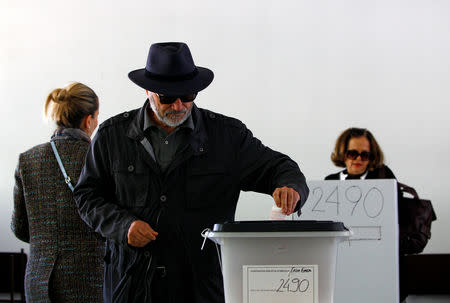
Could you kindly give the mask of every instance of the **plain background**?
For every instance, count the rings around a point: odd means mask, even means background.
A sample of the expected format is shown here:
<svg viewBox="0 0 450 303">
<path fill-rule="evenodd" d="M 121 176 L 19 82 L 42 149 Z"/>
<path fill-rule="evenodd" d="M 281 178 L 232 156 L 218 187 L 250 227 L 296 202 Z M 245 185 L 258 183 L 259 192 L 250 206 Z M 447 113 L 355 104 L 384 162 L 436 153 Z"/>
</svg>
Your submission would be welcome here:
<svg viewBox="0 0 450 303">
<path fill-rule="evenodd" d="M 386 156 L 386 162 L 400 181 L 416 188 L 420 196 L 431 199 L 438 217 L 432 228 L 432 239 L 424 252 L 431 253 L 450 253 L 449 229 L 450 131 L 449 121 L 450 77 L 450 1 L 386 0 L 310 0 L 264 0 L 116 1 L 96 0 L 60 1 L 0 0 L 0 97 L 2 117 L 0 123 L 2 147 L 0 151 L 0 251 L 15 251 L 28 245 L 16 239 L 9 228 L 13 204 L 13 176 L 19 153 L 50 138 L 54 125 L 43 122 L 42 111 L 45 98 L 52 89 L 77 80 L 92 87 L 100 97 L 100 122 L 120 112 L 142 106 L 146 93 L 126 78 L 129 71 L 144 67 L 150 43 L 166 41 L 184 41 L 189 45 L 197 65 L 211 68 L 215 74 L 213 84 L 197 96 L 196 105 L 241 119 L 266 145 L 290 155 L 298 163 L 308 180 L 319 180 L 338 170 L 330 161 L 330 154 L 341 131 L 352 126 L 368 128 L 375 135 Z M 258 195 L 244 195 L 238 209 L 238 218 L 250 218 L 256 206 L 263 205 L 270 211 L 270 197 Z"/>
</svg>

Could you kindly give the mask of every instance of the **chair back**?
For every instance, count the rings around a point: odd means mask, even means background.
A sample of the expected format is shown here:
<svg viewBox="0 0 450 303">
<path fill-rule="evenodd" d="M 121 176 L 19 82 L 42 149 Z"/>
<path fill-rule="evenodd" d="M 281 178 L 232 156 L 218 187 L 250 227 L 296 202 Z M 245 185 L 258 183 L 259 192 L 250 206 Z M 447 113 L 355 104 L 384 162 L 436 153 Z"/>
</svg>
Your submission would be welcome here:
<svg viewBox="0 0 450 303">
<path fill-rule="evenodd" d="M 0 276 L 0 302 L 25 302 L 24 289 L 24 283 L 25 271 L 27 260 L 27 256 L 22 248 L 20 252 L 0 252 L 0 267 L 1 271 Z M 19 294 L 19 299 L 17 300 L 17 294 Z"/>
</svg>

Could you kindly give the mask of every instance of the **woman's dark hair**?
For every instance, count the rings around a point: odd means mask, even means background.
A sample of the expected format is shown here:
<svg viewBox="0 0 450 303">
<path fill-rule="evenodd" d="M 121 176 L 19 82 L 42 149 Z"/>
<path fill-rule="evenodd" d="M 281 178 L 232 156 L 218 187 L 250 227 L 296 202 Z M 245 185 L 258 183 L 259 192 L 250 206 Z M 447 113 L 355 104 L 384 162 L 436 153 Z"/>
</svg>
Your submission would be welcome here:
<svg viewBox="0 0 450 303">
<path fill-rule="evenodd" d="M 80 128 L 83 118 L 89 115 L 94 115 L 99 107 L 98 97 L 92 89 L 82 83 L 74 82 L 63 88 L 56 88 L 47 97 L 44 108 L 44 113 L 45 117 L 50 117 L 59 127 L 76 128 Z"/>
<path fill-rule="evenodd" d="M 347 151 L 349 142 L 351 138 L 356 138 L 363 137 L 367 138 L 370 144 L 370 148 L 371 156 L 369 160 L 368 169 L 372 170 L 376 168 L 382 167 L 384 163 L 384 156 L 382 151 L 379 145 L 370 131 L 366 129 L 353 127 L 346 130 L 338 137 L 336 141 L 334 150 L 331 156 L 331 160 L 336 166 L 341 167 L 346 167 L 345 162 L 345 155 Z"/>
</svg>

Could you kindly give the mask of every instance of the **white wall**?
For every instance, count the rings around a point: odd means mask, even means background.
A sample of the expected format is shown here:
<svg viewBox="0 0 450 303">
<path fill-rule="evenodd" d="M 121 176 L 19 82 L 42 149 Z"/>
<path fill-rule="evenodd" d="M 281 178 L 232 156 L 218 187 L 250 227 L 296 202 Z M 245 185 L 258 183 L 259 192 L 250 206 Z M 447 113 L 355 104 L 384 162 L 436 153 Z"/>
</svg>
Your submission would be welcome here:
<svg viewBox="0 0 450 303">
<path fill-rule="evenodd" d="M 366 127 L 373 132 L 386 154 L 387 162 L 400 181 L 415 187 L 421 196 L 432 200 L 439 219 L 433 225 L 433 238 L 426 249 L 428 253 L 450 253 L 449 229 L 450 129 L 448 118 L 450 93 L 450 2 L 443 0 L 426 1 L 412 0 L 342 0 L 239 0 L 217 1 L 210 0 L 118 1 L 94 0 L 62 1 L 0 0 L 0 99 L 3 118 L 0 122 L 2 148 L 0 152 L 0 251 L 16 250 L 27 245 L 14 238 L 9 227 L 12 208 L 13 175 L 19 152 L 49 139 L 53 126 L 44 123 L 41 116 L 44 100 L 51 89 L 62 86 L 70 81 L 80 81 L 92 87 L 101 99 L 101 121 L 121 111 L 142 106 L 145 98 L 144 92 L 127 79 L 127 72 L 144 67 L 150 43 L 165 41 L 186 41 L 190 47 L 197 65 L 210 67 L 215 73 L 215 79 L 210 87 L 200 94 L 196 102 L 199 106 L 239 118 L 267 145 L 288 154 L 297 161 L 308 179 L 322 179 L 325 175 L 337 171 L 329 159 L 336 138 L 341 131 L 350 126 Z M 250 214 L 257 201 L 243 203 L 239 207 L 240 212 Z"/>
</svg>

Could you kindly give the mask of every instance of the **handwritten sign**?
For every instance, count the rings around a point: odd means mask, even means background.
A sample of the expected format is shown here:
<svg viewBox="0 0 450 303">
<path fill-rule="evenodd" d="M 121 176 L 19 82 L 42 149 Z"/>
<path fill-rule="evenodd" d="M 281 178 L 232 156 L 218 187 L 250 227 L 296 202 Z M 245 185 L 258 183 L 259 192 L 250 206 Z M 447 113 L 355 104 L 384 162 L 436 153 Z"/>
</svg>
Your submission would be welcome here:
<svg viewBox="0 0 450 303">
<path fill-rule="evenodd" d="M 301 217 L 294 215 L 292 220 L 330 220 L 342 222 L 353 231 L 353 236 L 346 242 L 340 243 L 338 252 L 334 299 L 334 303 L 361 302 L 371 303 L 382 302 L 398 302 L 398 237 L 396 180 L 348 180 L 346 181 L 307 181 L 311 193 L 303 208 Z"/>
<path fill-rule="evenodd" d="M 318 265 L 243 265 L 243 293 L 244 303 L 271 303 L 275 302 L 292 303 L 318 303 Z"/>
<path fill-rule="evenodd" d="M 317 186 L 312 189 L 312 212 L 326 212 L 325 208 L 330 205 L 333 205 L 333 209 L 328 211 L 336 212 L 336 215 L 340 215 L 343 211 L 347 211 L 350 216 L 354 216 L 356 208 L 359 206 L 368 218 L 375 218 L 379 216 L 383 210 L 384 204 L 384 197 L 380 189 L 374 186 L 370 187 L 364 193 L 362 187 L 357 185 L 351 185 L 342 189 L 339 184 L 335 184 L 326 192 L 323 187 Z M 339 189 L 343 192 L 343 196 L 339 195 Z"/>
</svg>

